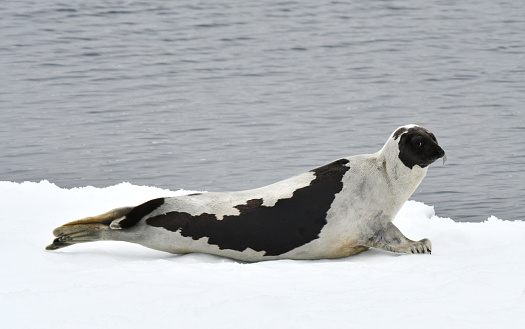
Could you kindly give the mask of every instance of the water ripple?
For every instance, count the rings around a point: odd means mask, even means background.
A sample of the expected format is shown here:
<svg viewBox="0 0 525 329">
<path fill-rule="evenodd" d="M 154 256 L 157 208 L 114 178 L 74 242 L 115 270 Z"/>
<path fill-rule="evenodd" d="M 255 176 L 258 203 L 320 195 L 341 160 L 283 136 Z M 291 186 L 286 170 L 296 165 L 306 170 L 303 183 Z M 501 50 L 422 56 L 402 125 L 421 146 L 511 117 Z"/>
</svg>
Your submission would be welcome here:
<svg viewBox="0 0 525 329">
<path fill-rule="evenodd" d="M 233 2 L 224 0 L 197 3 L 193 1 L 116 3 L 100 0 L 66 2 L 21 0 L 1 3 L 0 38 L 0 97 L 1 179 L 14 181 L 47 179 L 67 188 L 83 185 L 105 186 L 125 181 L 173 189 L 220 190 L 246 189 L 268 184 L 343 156 L 376 151 L 396 126 L 415 122 L 433 130 L 449 155 L 447 166 L 434 165 L 414 198 L 435 206 L 439 215 L 459 220 L 481 221 L 493 214 L 505 219 L 525 219 L 516 206 L 525 198 L 525 190 L 519 180 L 524 174 L 525 104 L 525 20 L 521 2 L 487 1 L 435 2 L 422 4 L 416 0 L 359 2 L 312 1 L 296 2 Z"/>
</svg>

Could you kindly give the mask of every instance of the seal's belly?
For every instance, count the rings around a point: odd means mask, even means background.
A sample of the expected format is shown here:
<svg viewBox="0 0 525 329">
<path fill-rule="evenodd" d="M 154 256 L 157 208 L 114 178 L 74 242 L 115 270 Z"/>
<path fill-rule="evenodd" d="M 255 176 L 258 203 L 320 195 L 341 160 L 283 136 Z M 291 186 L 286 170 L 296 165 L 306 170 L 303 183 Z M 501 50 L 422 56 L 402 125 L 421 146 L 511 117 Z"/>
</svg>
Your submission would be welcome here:
<svg viewBox="0 0 525 329">
<path fill-rule="evenodd" d="M 218 245 L 210 243 L 208 236 L 203 238 L 195 239 L 181 235 L 180 232 L 173 232 L 160 228 L 147 228 L 147 232 L 142 233 L 138 232 L 136 234 L 141 238 L 136 240 L 142 245 L 150 248 L 176 254 L 199 253 L 204 253 L 227 257 L 249 262 L 280 259 L 307 259 L 336 258 L 345 257 L 365 250 L 368 248 L 357 245 L 351 243 L 339 244 L 335 241 L 326 240 L 321 237 L 313 241 L 308 242 L 289 251 L 276 255 L 269 254 L 263 250 L 258 251 L 248 247 L 242 250 L 237 250 L 226 248 L 222 248 Z"/>
</svg>

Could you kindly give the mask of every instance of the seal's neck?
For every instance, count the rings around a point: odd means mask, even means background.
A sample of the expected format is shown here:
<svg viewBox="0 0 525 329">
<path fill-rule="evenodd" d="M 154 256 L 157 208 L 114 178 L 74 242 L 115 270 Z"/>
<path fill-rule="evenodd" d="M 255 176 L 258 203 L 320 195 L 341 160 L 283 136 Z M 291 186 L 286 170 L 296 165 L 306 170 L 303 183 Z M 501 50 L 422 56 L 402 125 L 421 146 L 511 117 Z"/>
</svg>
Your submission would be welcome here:
<svg viewBox="0 0 525 329">
<path fill-rule="evenodd" d="M 422 168 L 420 166 L 416 165 L 411 169 L 404 165 L 402 161 L 399 158 L 399 149 L 397 141 L 392 138 L 390 138 L 382 149 L 374 155 L 379 166 L 383 167 L 389 185 L 394 193 L 405 201 L 410 197 L 417 188 L 427 173 L 428 167 Z"/>
</svg>

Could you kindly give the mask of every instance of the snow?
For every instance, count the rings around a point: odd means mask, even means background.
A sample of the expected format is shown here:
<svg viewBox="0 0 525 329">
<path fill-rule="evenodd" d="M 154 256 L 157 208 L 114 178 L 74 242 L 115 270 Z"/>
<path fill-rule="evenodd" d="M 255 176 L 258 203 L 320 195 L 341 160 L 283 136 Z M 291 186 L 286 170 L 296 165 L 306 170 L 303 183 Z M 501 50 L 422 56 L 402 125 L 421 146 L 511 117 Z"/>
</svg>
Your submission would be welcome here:
<svg viewBox="0 0 525 329">
<path fill-rule="evenodd" d="M 414 239 L 429 238 L 433 244 L 433 255 L 404 255 L 372 250 L 345 259 L 309 261 L 272 261 L 249 264 L 203 254 L 173 255 L 122 242 L 101 242 L 78 245 L 52 252 L 43 250 L 52 240 L 52 229 L 68 221 L 104 212 L 117 207 L 135 205 L 153 198 L 188 193 L 189 191 L 171 191 L 125 183 L 101 189 L 92 187 L 62 189 L 46 181 L 38 183 L 0 182 L 0 328 L 315 328 L 379 328 L 525 328 L 525 221 L 510 222 L 491 217 L 483 223 L 457 223 L 450 219 L 436 217 L 433 207 L 414 201 L 407 201 L 394 222 L 408 237 Z"/>
</svg>

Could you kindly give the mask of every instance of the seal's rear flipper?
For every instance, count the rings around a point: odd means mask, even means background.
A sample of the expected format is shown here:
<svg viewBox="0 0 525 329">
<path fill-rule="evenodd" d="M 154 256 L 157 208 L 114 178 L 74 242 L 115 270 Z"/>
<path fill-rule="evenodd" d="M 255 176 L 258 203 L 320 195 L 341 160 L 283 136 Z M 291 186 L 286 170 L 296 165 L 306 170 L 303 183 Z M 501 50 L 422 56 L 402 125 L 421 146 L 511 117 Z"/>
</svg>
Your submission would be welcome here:
<svg viewBox="0 0 525 329">
<path fill-rule="evenodd" d="M 118 208 L 101 215 L 87 218 L 71 222 L 57 228 L 52 232 L 56 238 L 53 243 L 46 247 L 46 250 L 55 250 L 69 246 L 78 243 L 89 242 L 103 240 L 112 240 L 108 232 L 112 229 L 110 226 L 113 221 L 120 220 L 130 212 L 134 208 L 130 207 L 123 208 Z"/>
</svg>

